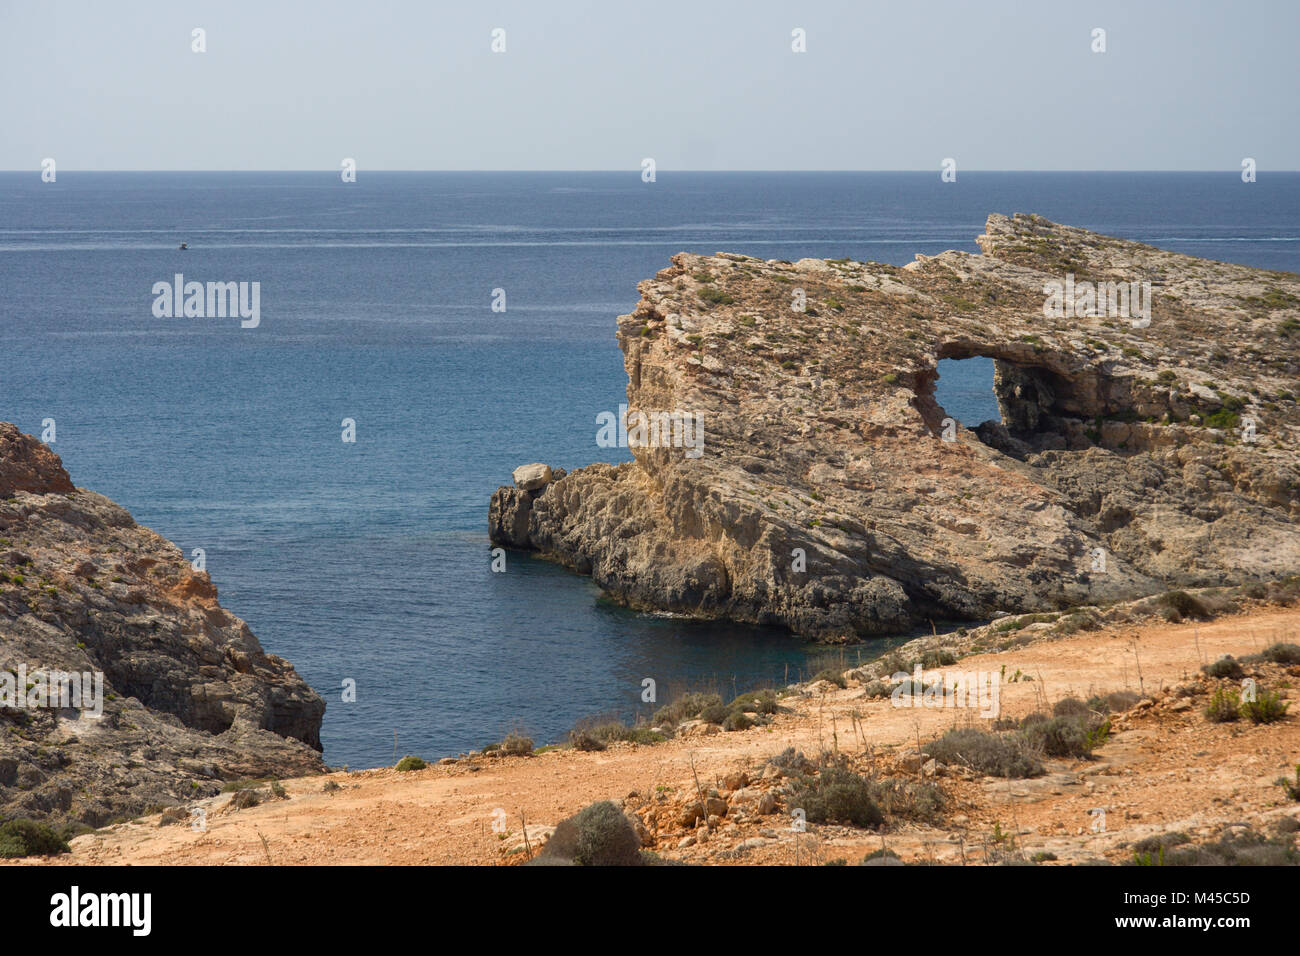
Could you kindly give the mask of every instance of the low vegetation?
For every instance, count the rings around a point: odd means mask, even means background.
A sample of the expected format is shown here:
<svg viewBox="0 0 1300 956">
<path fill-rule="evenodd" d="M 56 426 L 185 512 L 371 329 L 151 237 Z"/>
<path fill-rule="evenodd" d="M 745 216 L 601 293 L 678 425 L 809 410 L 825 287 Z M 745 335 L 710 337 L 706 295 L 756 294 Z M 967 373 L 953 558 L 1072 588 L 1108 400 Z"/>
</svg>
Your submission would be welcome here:
<svg viewBox="0 0 1300 956">
<path fill-rule="evenodd" d="M 34 856 L 48 856 L 69 853 L 70 849 L 64 836 L 48 825 L 27 819 L 13 819 L 0 824 L 0 858 L 18 858 Z"/>
</svg>

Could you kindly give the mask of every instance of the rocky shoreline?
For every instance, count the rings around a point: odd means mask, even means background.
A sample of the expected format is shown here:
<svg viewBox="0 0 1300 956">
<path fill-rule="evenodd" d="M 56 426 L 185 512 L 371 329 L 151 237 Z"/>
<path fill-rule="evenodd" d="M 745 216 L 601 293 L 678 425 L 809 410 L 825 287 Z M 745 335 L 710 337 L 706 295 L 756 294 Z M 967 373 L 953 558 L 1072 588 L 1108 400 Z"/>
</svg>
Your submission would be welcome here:
<svg viewBox="0 0 1300 956">
<path fill-rule="evenodd" d="M 301 679 L 287 660 L 265 652 L 245 623 L 222 608 L 207 572 L 195 570 L 177 546 L 135 523 L 128 512 L 100 494 L 74 486 L 57 455 L 10 423 L 0 423 L 0 688 L 10 690 L 0 709 L 0 818 L 31 818 L 93 827 L 218 794 L 229 780 L 288 776 L 325 772 L 319 737 L 325 702 Z M 82 685 L 95 699 L 40 694 L 53 673 L 89 676 Z"/>
<path fill-rule="evenodd" d="M 491 497 L 488 524 L 493 545 L 529 550 L 589 576 L 612 597 L 632 607 L 770 625 L 822 640 L 847 640 L 903 631 L 937 620 L 972 620 L 1119 602 L 1176 589 L 1269 582 L 1300 568 L 1300 277 L 1190 257 L 1025 216 L 992 216 L 979 240 L 982 255 L 948 252 L 900 267 L 843 260 L 765 261 L 735 254 L 676 255 L 672 266 L 640 284 L 639 306 L 617 321 L 631 415 L 696 416 L 706 435 L 702 455 L 649 434 L 628 438 L 635 462 L 564 470 L 527 465 Z M 992 357 L 1001 421 L 965 429 L 934 399 L 939 359 Z M 1053 315 L 1050 284 L 1148 288 L 1144 312 Z"/>
</svg>

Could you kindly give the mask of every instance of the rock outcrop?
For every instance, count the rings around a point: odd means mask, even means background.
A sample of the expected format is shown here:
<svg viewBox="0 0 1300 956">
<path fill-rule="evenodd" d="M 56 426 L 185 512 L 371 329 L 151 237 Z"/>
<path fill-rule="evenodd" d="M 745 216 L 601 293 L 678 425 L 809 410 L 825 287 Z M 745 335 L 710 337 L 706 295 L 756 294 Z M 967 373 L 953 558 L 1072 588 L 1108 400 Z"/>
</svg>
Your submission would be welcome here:
<svg viewBox="0 0 1300 956">
<path fill-rule="evenodd" d="M 634 463 L 592 466 L 496 491 L 489 508 L 494 543 L 531 549 L 587 575 L 628 606 L 788 627 L 810 637 L 841 639 L 898 631 L 935 619 L 970 619 L 1127 599 L 1172 588 L 1270 580 L 1300 568 L 1300 277 L 1185 256 L 1024 215 L 993 215 L 979 241 L 982 255 L 948 252 L 900 267 L 836 260 L 767 261 L 731 254 L 674 256 L 672 266 L 640 284 L 641 302 L 617 323 L 628 376 L 628 415 L 660 415 L 657 431 L 628 429 Z M 938 360 L 978 356 L 993 358 L 1001 420 L 970 429 L 952 421 L 935 399 Z M 1137 284 L 1131 301 L 1109 286 L 1111 309 L 1090 309 L 1082 284 L 1066 309 L 1051 310 L 1049 283 Z M 699 457 L 666 438 L 674 415 L 697 415 L 706 439 Z"/>
<path fill-rule="evenodd" d="M 223 781 L 250 777 L 293 776 L 323 771 L 319 732 L 325 704 L 282 658 L 266 653 L 245 623 L 222 609 L 207 573 L 195 571 L 176 546 L 135 522 L 126 511 L 100 494 L 74 487 L 56 454 L 9 423 L 0 423 L 0 817 L 49 817 L 95 825 L 218 792 Z M 50 674 L 102 674 L 102 715 L 86 698 L 44 696 Z"/>
</svg>

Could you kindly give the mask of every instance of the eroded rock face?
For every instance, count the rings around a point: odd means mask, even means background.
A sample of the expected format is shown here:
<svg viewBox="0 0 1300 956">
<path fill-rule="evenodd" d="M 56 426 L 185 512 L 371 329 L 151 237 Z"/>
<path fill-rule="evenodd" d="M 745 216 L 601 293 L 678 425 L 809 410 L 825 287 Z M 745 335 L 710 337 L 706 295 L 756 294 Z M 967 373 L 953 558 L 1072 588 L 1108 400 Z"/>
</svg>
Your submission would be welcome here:
<svg viewBox="0 0 1300 956">
<path fill-rule="evenodd" d="M 949 252 L 899 267 L 847 261 L 764 261 L 737 255 L 676 255 L 672 266 L 639 286 L 642 300 L 617 326 L 628 375 L 629 410 L 699 413 L 707 433 L 704 455 L 691 459 L 678 447 L 633 447 L 634 463 L 578 469 L 534 492 L 502 487 L 490 504 L 492 541 L 535 550 L 592 577 L 614 597 L 635 606 L 789 627 L 808 636 L 839 638 L 892 632 L 935 618 L 983 618 L 999 611 L 1034 611 L 1125 599 L 1167 589 L 1271 579 L 1300 568 L 1300 407 L 1300 277 L 1197 259 L 1024 216 L 993 216 L 979 240 L 983 255 Z M 934 396 L 938 359 L 992 357 L 1002 420 L 969 429 L 950 422 Z M 1045 315 L 1046 281 L 1151 283 L 1149 325 L 1131 302 L 1130 315 Z"/>
<path fill-rule="evenodd" d="M 0 670 L 15 675 L 21 666 L 30 684 L 35 672 L 103 673 L 103 715 L 95 719 L 88 708 L 0 707 L 0 816 L 65 817 L 93 824 L 218 792 L 223 780 L 269 776 L 284 777 L 323 771 L 319 732 L 325 704 L 282 658 L 266 653 L 245 623 L 222 609 L 207 572 L 196 572 L 175 545 L 135 523 L 125 510 L 97 493 L 73 487 L 56 454 L 9 423 L 0 423 Z"/>
</svg>

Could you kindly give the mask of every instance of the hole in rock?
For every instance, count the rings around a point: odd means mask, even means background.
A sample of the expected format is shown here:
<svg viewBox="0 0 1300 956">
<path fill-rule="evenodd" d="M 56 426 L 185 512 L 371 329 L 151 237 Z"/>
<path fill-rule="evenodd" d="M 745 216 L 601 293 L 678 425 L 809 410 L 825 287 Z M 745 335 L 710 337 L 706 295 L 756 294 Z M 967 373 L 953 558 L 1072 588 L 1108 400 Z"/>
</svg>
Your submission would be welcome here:
<svg viewBox="0 0 1300 956">
<path fill-rule="evenodd" d="M 1068 355 L 1034 349 L 1033 360 L 1026 362 L 1023 349 L 961 342 L 940 344 L 937 367 L 916 377 L 916 406 L 933 432 L 942 434 L 944 418 L 953 418 L 975 434 L 981 442 L 1022 460 L 1031 454 L 1048 450 L 1080 450 L 1102 443 L 1101 426 L 1102 419 L 1133 420 L 1136 413 L 1128 386 L 1102 377 L 1093 370 L 1080 370 Z"/>
<path fill-rule="evenodd" d="M 994 391 L 994 359 L 978 356 L 966 359 L 943 359 L 938 362 L 938 379 L 935 384 L 935 399 L 945 412 L 966 428 L 972 429 L 986 421 L 1000 422 L 1001 414 Z"/>
</svg>

